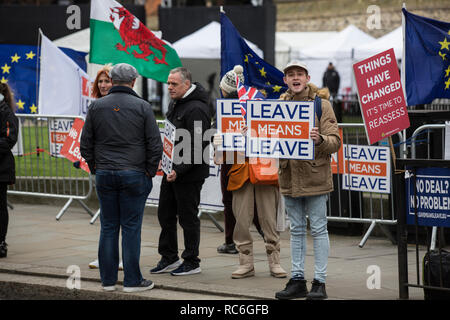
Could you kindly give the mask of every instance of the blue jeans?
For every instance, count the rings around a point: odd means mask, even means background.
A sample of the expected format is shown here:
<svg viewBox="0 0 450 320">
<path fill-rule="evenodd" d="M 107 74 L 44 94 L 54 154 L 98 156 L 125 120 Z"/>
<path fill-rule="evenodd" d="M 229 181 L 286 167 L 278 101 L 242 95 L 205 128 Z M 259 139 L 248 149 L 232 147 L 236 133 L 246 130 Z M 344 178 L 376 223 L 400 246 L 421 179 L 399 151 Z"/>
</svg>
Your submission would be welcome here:
<svg viewBox="0 0 450 320">
<path fill-rule="evenodd" d="M 326 203 L 328 194 L 315 196 L 297 197 L 284 196 L 285 202 L 285 207 L 289 217 L 291 225 L 291 248 L 292 270 L 291 269 L 292 278 L 304 278 L 304 264 L 306 252 L 306 234 L 307 224 L 306 215 L 308 215 L 310 222 L 311 234 L 313 238 L 315 265 L 314 279 L 325 284 L 329 249 L 329 241 L 327 228 Z"/>
<path fill-rule="evenodd" d="M 140 268 L 141 229 L 144 209 L 146 200 L 152 188 L 152 180 L 142 172 L 131 170 L 96 170 L 96 189 L 100 204 L 100 212 L 101 229 L 98 255 L 101 280 L 103 286 L 112 286 L 116 284 L 118 275 L 119 253 L 119 232 L 122 228 L 122 255 L 124 270 L 124 281 L 123 283 L 125 287 L 133 287 L 139 285 L 143 279 Z"/>
</svg>

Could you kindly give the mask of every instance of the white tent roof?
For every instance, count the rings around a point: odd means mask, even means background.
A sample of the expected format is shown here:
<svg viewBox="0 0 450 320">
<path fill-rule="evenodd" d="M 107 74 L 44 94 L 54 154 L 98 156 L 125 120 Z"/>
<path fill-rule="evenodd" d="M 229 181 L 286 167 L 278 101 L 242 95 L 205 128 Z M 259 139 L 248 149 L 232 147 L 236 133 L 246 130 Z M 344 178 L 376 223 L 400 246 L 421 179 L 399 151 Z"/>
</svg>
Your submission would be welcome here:
<svg viewBox="0 0 450 320">
<path fill-rule="evenodd" d="M 325 41 L 322 41 L 317 45 L 305 49 L 301 51 L 301 55 L 307 57 L 322 58 L 337 57 L 337 55 L 347 54 L 351 54 L 352 48 L 371 42 L 376 39 L 371 36 L 365 33 L 353 25 L 349 25 L 349 26 L 331 38 L 329 38 Z"/>
<path fill-rule="evenodd" d="M 180 58 L 209 59 L 221 59 L 221 32 L 220 23 L 213 21 L 212 22 L 189 35 L 173 43 L 173 47 L 177 52 Z M 263 52 L 253 43 L 245 39 L 250 48 L 262 58 L 263 58 Z"/>
<path fill-rule="evenodd" d="M 355 48 L 355 60 L 362 60 L 374 55 L 380 53 L 389 49 L 393 48 L 397 59 L 401 59 L 403 51 L 402 26 L 400 26 L 391 32 L 369 43 L 361 45 Z"/>
<path fill-rule="evenodd" d="M 287 51 L 290 49 L 298 49 L 296 50 L 305 49 L 311 47 L 329 39 L 338 34 L 338 32 L 333 31 L 331 32 L 276 32 L 275 39 L 276 52 L 281 51 Z"/>
</svg>

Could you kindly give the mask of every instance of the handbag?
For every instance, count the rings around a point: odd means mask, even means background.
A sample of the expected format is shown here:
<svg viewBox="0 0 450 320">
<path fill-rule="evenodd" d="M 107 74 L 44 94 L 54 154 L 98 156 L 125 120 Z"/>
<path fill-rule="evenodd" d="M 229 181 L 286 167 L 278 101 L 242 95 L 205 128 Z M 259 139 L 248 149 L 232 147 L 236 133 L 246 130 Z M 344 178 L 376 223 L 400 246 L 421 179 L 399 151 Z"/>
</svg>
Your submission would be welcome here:
<svg viewBox="0 0 450 320">
<path fill-rule="evenodd" d="M 249 162 L 249 176 L 251 184 L 274 185 L 278 185 L 278 167 L 276 159 L 264 158 L 252 158 Z"/>
</svg>

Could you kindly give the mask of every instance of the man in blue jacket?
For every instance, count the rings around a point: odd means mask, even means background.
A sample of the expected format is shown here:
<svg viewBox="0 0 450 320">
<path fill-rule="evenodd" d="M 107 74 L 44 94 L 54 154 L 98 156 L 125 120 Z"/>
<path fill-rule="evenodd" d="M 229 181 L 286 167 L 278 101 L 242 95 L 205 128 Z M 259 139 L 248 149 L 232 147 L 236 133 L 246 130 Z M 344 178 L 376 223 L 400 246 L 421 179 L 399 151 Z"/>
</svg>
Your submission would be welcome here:
<svg viewBox="0 0 450 320">
<path fill-rule="evenodd" d="M 156 267 L 150 270 L 151 273 L 162 273 L 171 271 L 172 275 L 177 276 L 193 274 L 201 272 L 199 254 L 200 232 L 200 221 L 198 217 L 198 208 L 200 201 L 200 194 L 203 183 L 209 175 L 209 162 L 205 162 L 202 155 L 209 154 L 207 149 L 209 145 L 209 139 L 203 139 L 203 134 L 211 127 L 211 120 L 208 105 L 208 95 L 204 88 L 198 83 L 192 83 L 190 72 L 185 68 L 174 68 L 170 73 L 168 79 L 168 89 L 172 100 L 166 117 L 177 129 L 177 137 L 183 137 L 175 146 L 175 155 L 173 169 L 168 175 L 164 175 L 161 186 L 158 211 L 158 217 L 161 228 L 158 251 L 162 257 Z M 179 259 L 177 237 L 177 215 L 180 224 L 183 229 L 185 249 L 182 254 L 183 262 Z M 181 150 L 179 155 L 177 149 Z"/>
<path fill-rule="evenodd" d="M 89 108 L 81 137 L 81 153 L 89 166 L 91 173 L 96 174 L 96 189 L 100 204 L 101 229 L 99 247 L 99 269 L 103 288 L 107 291 L 115 291 L 119 259 L 119 232 L 122 228 L 122 253 L 124 272 L 124 292 L 134 292 L 152 289 L 154 285 L 152 281 L 143 279 L 139 266 L 140 256 L 142 219 L 146 200 L 152 188 L 152 177 L 155 176 L 162 153 L 162 145 L 159 130 L 150 104 L 138 96 L 132 89 L 138 76 L 136 69 L 130 65 L 123 63 L 114 66 L 110 72 L 113 86 L 107 95 L 93 102 Z"/>
</svg>

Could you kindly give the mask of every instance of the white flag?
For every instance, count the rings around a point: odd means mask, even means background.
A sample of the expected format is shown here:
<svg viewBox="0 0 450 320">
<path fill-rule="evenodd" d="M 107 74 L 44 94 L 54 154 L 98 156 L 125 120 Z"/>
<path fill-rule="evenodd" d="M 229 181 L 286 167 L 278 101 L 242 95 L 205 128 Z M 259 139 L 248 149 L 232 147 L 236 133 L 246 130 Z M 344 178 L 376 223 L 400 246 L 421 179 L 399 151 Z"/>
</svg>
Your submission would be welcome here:
<svg viewBox="0 0 450 320">
<path fill-rule="evenodd" d="M 87 73 L 83 70 L 69 57 L 46 37 L 41 33 L 42 39 L 41 43 L 40 64 L 39 99 L 39 114 L 52 115 L 62 115 L 85 116 L 87 112 L 87 107 L 92 99 L 91 94 L 91 88 L 92 82 Z"/>
</svg>

